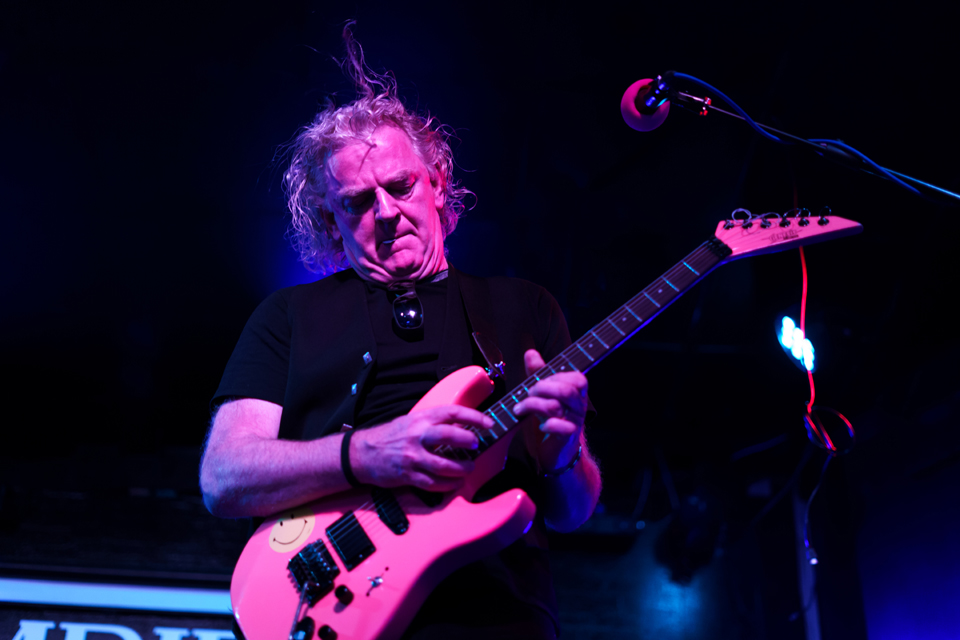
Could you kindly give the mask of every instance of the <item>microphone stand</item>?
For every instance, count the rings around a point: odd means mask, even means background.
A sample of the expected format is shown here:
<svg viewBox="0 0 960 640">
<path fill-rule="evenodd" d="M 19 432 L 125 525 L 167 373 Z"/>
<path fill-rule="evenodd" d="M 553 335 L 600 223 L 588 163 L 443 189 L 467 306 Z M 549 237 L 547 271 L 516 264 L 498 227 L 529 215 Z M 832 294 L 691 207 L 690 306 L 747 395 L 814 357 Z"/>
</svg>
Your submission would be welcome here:
<svg viewBox="0 0 960 640">
<path fill-rule="evenodd" d="M 804 139 L 760 123 L 754 123 L 760 128 L 784 140 L 788 140 L 811 150 L 819 156 L 828 158 L 848 167 L 868 174 L 887 179 L 883 174 L 876 171 L 868 164 L 856 156 L 844 150 L 825 143 L 819 143 Z M 713 105 L 709 97 L 703 98 L 676 90 L 671 92 L 671 103 L 684 109 L 704 116 L 713 111 L 741 120 L 746 121 L 744 117 L 736 113 L 722 109 Z M 954 200 L 960 205 L 960 194 L 948 190 L 893 170 L 881 167 L 885 171 L 906 182 L 931 190 Z"/>
</svg>

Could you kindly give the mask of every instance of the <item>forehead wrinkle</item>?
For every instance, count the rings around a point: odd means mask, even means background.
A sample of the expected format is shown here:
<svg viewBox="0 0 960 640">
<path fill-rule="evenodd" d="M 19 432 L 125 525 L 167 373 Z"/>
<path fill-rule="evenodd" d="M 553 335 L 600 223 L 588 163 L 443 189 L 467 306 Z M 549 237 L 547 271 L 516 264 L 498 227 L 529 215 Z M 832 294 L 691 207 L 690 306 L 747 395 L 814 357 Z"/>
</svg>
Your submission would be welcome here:
<svg viewBox="0 0 960 640">
<path fill-rule="evenodd" d="M 366 144 L 367 150 L 363 153 L 357 170 L 357 174 L 361 171 L 366 160 L 376 145 L 367 139 L 356 139 L 353 143 L 344 147 L 330 155 L 330 159 L 327 163 L 325 169 L 327 176 L 328 185 L 331 187 L 335 184 L 337 188 L 329 188 L 329 191 L 334 192 L 341 196 L 351 197 L 362 193 L 366 189 L 343 189 L 343 183 L 336 177 L 338 161 L 336 157 L 339 153 L 351 146 L 358 144 Z"/>
</svg>

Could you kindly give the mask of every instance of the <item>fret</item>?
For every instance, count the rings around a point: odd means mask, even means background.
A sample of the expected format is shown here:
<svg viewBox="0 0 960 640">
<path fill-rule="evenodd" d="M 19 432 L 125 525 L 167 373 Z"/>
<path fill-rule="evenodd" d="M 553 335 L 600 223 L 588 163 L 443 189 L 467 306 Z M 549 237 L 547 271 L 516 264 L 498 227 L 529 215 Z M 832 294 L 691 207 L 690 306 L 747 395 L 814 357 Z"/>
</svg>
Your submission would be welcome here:
<svg viewBox="0 0 960 640">
<path fill-rule="evenodd" d="M 490 415 L 500 427 L 504 429 L 505 433 L 509 429 L 503 424 L 494 411 L 491 410 L 487 412 L 490 414 Z"/>
<path fill-rule="evenodd" d="M 637 322 L 642 324 L 643 322 L 642 318 L 636 315 L 630 308 L 630 307 L 625 305 L 624 308 L 632 315 L 636 318 Z"/>
<path fill-rule="evenodd" d="M 689 265 L 686 261 L 682 261 L 682 264 L 688 268 L 691 271 L 698 276 L 700 276 L 700 273 L 695 269 Z"/>
<path fill-rule="evenodd" d="M 617 327 L 617 325 L 608 317 L 605 321 L 612 326 L 621 336 L 625 336 L 626 334 Z"/>
<path fill-rule="evenodd" d="M 609 350 L 605 344 L 598 340 L 591 340 L 589 335 L 593 332 L 588 332 L 588 334 L 575 343 L 578 348 L 587 355 L 591 362 L 595 362 L 603 358 Z"/>
<path fill-rule="evenodd" d="M 661 306 L 660 304 L 656 302 L 653 298 L 644 291 L 643 290 L 643 295 L 659 309 Z"/>
<path fill-rule="evenodd" d="M 579 344 L 580 343 L 575 343 L 575 345 L 592 363 L 595 359 L 589 355 Z"/>
<path fill-rule="evenodd" d="M 605 349 L 609 349 L 609 347 L 597 334 L 594 330 L 589 331 Z"/>
<path fill-rule="evenodd" d="M 675 292 L 679 292 L 679 289 L 675 286 L 668 280 L 664 277 L 660 278 L 669 285 Z"/>
<path fill-rule="evenodd" d="M 502 408 L 505 414 L 510 417 L 514 424 L 518 424 L 519 420 L 510 409 L 505 406 L 502 401 L 498 405 Z"/>
<path fill-rule="evenodd" d="M 565 365 L 561 365 L 558 371 L 563 371 L 568 368 L 573 371 L 579 371 L 579 368 L 575 366 L 571 360 L 565 355 L 562 351 L 558 358 L 563 358 L 568 363 Z"/>
</svg>

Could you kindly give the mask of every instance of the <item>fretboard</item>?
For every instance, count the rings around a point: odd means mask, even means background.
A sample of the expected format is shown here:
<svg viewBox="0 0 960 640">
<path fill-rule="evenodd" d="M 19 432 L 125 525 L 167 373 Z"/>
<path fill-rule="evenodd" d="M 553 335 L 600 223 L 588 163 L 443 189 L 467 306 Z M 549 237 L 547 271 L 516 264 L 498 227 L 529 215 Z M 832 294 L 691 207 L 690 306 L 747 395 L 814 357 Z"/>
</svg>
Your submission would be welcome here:
<svg viewBox="0 0 960 640">
<path fill-rule="evenodd" d="M 704 243 L 622 306 L 594 327 L 488 409 L 485 413 L 494 420 L 495 426 L 489 430 L 475 430 L 480 438 L 479 450 L 474 455 L 480 454 L 520 422 L 513 412 L 514 407 L 527 396 L 530 388 L 540 380 L 560 372 L 573 371 L 587 372 L 636 333 L 731 254 L 731 250 L 722 242 L 714 238 Z"/>
</svg>

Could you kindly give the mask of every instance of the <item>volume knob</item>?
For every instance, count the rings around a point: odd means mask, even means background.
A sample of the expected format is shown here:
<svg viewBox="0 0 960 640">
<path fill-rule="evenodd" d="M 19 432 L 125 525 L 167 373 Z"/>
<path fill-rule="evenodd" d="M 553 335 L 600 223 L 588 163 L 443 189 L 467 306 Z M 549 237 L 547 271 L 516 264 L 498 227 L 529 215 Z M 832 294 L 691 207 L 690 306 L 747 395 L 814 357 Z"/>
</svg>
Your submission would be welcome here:
<svg viewBox="0 0 960 640">
<path fill-rule="evenodd" d="M 322 625 L 318 631 L 318 637 L 322 640 L 337 640 L 338 634 L 328 625 Z"/>
<path fill-rule="evenodd" d="M 339 585 L 335 591 L 335 595 L 339 602 L 345 605 L 350 604 L 354 598 L 354 595 L 350 589 L 345 585 Z"/>
</svg>

